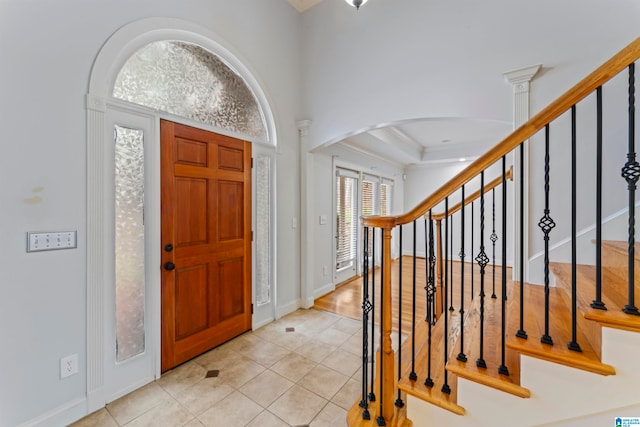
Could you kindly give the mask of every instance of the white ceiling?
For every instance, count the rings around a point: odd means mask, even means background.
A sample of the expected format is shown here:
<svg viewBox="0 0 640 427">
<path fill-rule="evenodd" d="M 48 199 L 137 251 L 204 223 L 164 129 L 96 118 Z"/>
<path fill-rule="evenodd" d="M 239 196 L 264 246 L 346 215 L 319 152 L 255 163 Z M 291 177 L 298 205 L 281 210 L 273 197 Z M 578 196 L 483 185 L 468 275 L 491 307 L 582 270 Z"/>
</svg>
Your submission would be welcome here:
<svg viewBox="0 0 640 427">
<path fill-rule="evenodd" d="M 399 167 L 474 159 L 499 142 L 512 131 L 512 123 L 502 121 L 456 118 L 431 118 L 419 120 L 408 121 L 393 125 L 370 130 L 351 136 L 323 149 L 322 152 L 331 155 L 339 155 L 349 152 L 362 154 L 391 163 Z"/>
<path fill-rule="evenodd" d="M 390 163 L 398 167 L 474 159 L 496 144 L 512 131 L 511 122 L 456 118 L 430 118 L 426 119 L 408 121 L 370 130 L 346 138 L 321 150 L 325 154 L 343 157 L 364 155 Z M 297 11 L 303 12 L 323 0 L 287 0 Z"/>
</svg>

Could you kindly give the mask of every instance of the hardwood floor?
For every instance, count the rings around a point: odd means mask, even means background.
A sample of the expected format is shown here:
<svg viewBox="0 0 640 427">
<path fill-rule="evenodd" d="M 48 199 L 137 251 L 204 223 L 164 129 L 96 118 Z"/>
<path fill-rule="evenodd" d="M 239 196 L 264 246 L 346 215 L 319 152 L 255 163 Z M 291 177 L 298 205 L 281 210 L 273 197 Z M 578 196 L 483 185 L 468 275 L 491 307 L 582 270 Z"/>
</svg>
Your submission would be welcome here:
<svg viewBox="0 0 640 427">
<path fill-rule="evenodd" d="M 411 333 L 413 314 L 413 308 L 412 304 L 414 291 L 416 296 L 415 315 L 416 322 L 424 321 L 426 316 L 426 263 L 424 258 L 416 258 L 415 269 L 415 288 L 413 284 L 414 267 L 412 257 L 404 256 L 402 260 L 402 292 L 400 292 L 399 259 L 394 260 L 392 268 L 392 320 L 393 328 L 396 332 L 401 319 L 403 334 Z M 362 319 L 362 305 L 363 277 L 359 277 L 338 286 L 336 290 L 315 300 L 314 304 L 315 308 L 359 320 Z M 474 297 L 479 296 L 480 282 L 479 266 L 468 263 L 464 263 L 464 278 L 461 271 L 460 261 L 448 262 L 448 282 L 454 284 L 454 292 L 453 305 L 449 300 L 451 295 L 447 296 L 447 308 L 452 306 L 457 312 L 460 308 L 460 290 L 463 277 L 465 289 L 464 296 L 465 307 L 468 307 L 471 300 L 473 282 Z M 369 291 L 375 301 L 378 311 L 380 299 L 380 269 L 376 268 L 374 274 L 376 286 L 372 286 L 371 276 L 369 282 Z M 492 265 L 487 265 L 485 272 L 485 292 L 487 296 L 493 295 L 493 283 L 494 271 Z M 501 267 L 495 266 L 495 278 L 496 290 L 499 295 L 499 284 L 501 276 Z M 402 295 L 401 304 L 401 311 L 399 305 L 399 294 Z M 376 324 L 380 316 L 376 311 Z M 510 267 L 507 274 L 510 281 Z"/>
</svg>

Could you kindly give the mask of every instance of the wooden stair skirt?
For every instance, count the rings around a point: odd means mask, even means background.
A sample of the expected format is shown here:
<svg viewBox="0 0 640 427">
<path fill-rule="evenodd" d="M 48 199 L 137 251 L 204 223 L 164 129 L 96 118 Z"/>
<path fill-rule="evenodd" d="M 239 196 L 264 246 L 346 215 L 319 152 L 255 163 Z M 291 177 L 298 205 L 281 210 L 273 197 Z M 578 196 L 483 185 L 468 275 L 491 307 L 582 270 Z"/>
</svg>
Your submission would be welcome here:
<svg viewBox="0 0 640 427">
<path fill-rule="evenodd" d="M 524 284 L 524 329 L 528 337 L 524 339 L 514 336 L 520 328 L 520 284 L 509 280 L 507 286 L 505 363 L 509 375 L 498 374 L 498 368 L 502 363 L 501 330 L 501 294 L 493 299 L 487 291 L 484 300 L 484 358 L 487 368 L 478 368 L 475 361 L 479 358 L 480 326 L 480 307 L 479 288 L 465 309 L 464 334 L 464 352 L 467 362 L 458 361 L 456 357 L 461 352 L 460 343 L 459 306 L 454 312 L 445 311 L 444 316 L 449 316 L 448 341 L 449 353 L 446 365 L 443 351 L 444 327 L 443 316 L 431 329 L 431 378 L 435 384 L 430 388 L 423 383 L 428 376 L 428 323 L 422 322 L 416 325 L 415 340 L 416 344 L 415 369 L 418 378 L 415 382 L 408 379 L 411 368 L 411 339 L 406 340 L 402 348 L 402 377 L 396 385 L 402 392 L 461 416 L 465 414 L 464 403 L 457 400 L 458 377 L 525 399 L 531 396 L 531 391 L 520 383 L 520 356 L 524 355 L 603 376 L 616 375 L 615 367 L 602 362 L 602 326 L 640 333 L 640 316 L 627 315 L 621 310 L 627 302 L 627 250 L 624 242 L 603 242 L 602 299 L 608 310 L 598 310 L 590 307 L 595 295 L 595 266 L 576 265 L 577 303 L 577 341 L 582 351 L 569 350 L 567 344 L 572 340 L 571 323 L 571 303 L 572 269 L 570 264 L 550 263 L 550 271 L 555 279 L 555 287 L 549 287 L 549 333 L 554 345 L 543 344 L 540 339 L 545 330 L 544 321 L 545 294 L 543 286 Z M 377 425 L 356 423 L 361 416 L 356 404 L 349 414 L 349 426 Z M 441 392 L 446 377 L 451 393 Z M 640 279 L 636 278 L 636 295 L 640 296 Z M 485 280 L 490 280 L 491 274 L 485 272 Z M 640 267 L 635 274 L 640 277 Z M 534 390 L 536 394 L 545 390 Z M 502 287 L 496 284 L 497 291 Z"/>
</svg>

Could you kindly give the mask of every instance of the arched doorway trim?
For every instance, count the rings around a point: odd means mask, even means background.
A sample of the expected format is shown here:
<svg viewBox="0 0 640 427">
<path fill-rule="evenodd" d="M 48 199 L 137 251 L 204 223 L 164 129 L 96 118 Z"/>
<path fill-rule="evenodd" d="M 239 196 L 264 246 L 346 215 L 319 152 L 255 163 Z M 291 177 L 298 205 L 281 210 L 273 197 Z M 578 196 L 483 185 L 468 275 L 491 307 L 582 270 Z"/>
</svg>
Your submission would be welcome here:
<svg viewBox="0 0 640 427">
<path fill-rule="evenodd" d="M 165 114 L 111 98 L 113 84 L 122 66 L 132 54 L 149 43 L 162 40 L 178 40 L 198 45 L 216 55 L 241 77 L 252 91 L 264 114 L 267 130 L 267 140 L 251 141 L 275 148 L 277 142 L 274 118 L 266 95 L 252 72 L 238 53 L 232 50 L 224 40 L 213 32 L 189 22 L 167 18 L 150 18 L 128 24 L 116 31 L 106 42 L 96 57 L 91 73 L 86 101 L 87 115 L 87 234 L 86 245 L 87 267 L 87 414 L 97 410 L 113 397 L 113 391 L 107 390 L 105 374 L 106 354 L 112 345 L 105 333 L 106 317 L 111 309 L 108 305 L 114 254 L 110 244 L 114 231 L 114 215 L 111 209 L 113 197 L 113 134 L 110 126 L 115 116 L 129 118 L 146 127 L 145 136 L 150 141 L 159 143 L 159 118 Z M 150 248 L 147 263 L 151 266 L 160 266 L 159 246 L 160 222 L 160 191 L 159 148 L 152 148 L 145 169 L 145 204 L 151 207 L 145 214 L 145 228 L 152 230 L 145 245 Z M 149 343 L 155 354 L 155 365 L 147 378 L 128 385 L 128 389 L 117 392 L 131 391 L 158 376 L 160 372 L 160 300 L 159 293 L 160 273 L 158 268 L 147 268 L 147 280 L 158 285 L 151 296 L 150 315 L 152 319 L 149 329 L 150 339 Z"/>
</svg>

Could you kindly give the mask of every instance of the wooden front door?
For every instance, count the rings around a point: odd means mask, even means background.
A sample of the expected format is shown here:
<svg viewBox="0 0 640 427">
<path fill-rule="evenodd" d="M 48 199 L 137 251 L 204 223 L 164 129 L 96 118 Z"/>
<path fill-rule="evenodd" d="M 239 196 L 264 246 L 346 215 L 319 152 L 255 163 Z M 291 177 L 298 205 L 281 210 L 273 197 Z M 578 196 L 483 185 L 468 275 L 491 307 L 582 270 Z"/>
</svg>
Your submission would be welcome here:
<svg viewBox="0 0 640 427">
<path fill-rule="evenodd" d="M 164 372 L 250 329 L 251 323 L 251 146 L 248 142 L 163 120 L 161 124 L 161 216 L 162 265 L 161 318 L 161 370 Z"/>
</svg>

